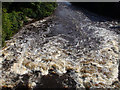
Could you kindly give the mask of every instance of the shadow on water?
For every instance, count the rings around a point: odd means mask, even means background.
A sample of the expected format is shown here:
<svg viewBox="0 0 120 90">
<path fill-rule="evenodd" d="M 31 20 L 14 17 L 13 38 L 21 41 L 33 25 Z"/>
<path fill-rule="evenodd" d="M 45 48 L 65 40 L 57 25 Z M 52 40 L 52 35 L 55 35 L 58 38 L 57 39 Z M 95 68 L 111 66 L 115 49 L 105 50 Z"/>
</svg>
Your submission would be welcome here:
<svg viewBox="0 0 120 90">
<path fill-rule="evenodd" d="M 58 88 L 64 88 L 71 89 L 72 90 L 76 88 L 76 83 L 72 77 L 70 75 L 70 71 L 69 71 L 66 73 L 62 75 L 61 76 L 55 73 L 54 73 L 50 70 L 48 75 L 40 76 L 42 77 L 38 79 L 40 79 L 38 83 L 37 84 L 33 89 L 28 87 L 28 85 L 29 77 L 25 75 L 23 77 L 25 81 L 23 82 L 25 83 L 20 82 L 17 86 L 13 88 L 3 87 L 2 90 L 39 90 L 43 89 Z M 37 78 L 36 82 L 38 80 Z"/>
<path fill-rule="evenodd" d="M 95 3 L 89 2 L 90 3 L 86 2 L 82 2 L 78 3 L 74 2 L 74 4 L 72 1 L 72 5 L 75 6 L 75 7 L 80 9 L 90 20 L 95 21 L 103 22 L 108 21 L 115 21 L 113 20 L 118 21 L 120 21 L 120 16 L 119 12 L 120 8 L 120 1 L 119 3 L 117 2 L 108 3 L 106 2 L 102 3 L 94 2 Z M 89 15 L 88 13 L 89 11 Z"/>
<path fill-rule="evenodd" d="M 61 76 L 58 76 L 60 75 L 53 73 L 51 73 L 47 75 L 41 77 L 40 83 L 36 84 L 38 85 L 33 89 L 35 90 L 39 90 L 41 88 L 76 88 L 76 82 L 70 77 L 69 73 L 66 73 Z"/>
</svg>

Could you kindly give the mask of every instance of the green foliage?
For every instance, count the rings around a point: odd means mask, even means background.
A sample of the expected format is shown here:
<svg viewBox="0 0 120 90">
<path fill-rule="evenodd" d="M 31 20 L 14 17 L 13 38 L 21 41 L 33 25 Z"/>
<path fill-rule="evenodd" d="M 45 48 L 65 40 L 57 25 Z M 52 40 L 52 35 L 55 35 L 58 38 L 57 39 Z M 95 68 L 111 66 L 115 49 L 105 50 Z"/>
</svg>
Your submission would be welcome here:
<svg viewBox="0 0 120 90">
<path fill-rule="evenodd" d="M 14 35 L 22 25 L 22 17 L 20 16 L 21 12 L 17 12 L 13 11 L 12 13 L 7 13 L 7 11 L 4 7 L 3 9 L 2 18 L 2 42 L 4 46 L 4 41 L 10 39 L 10 37 Z"/>
<path fill-rule="evenodd" d="M 2 42 L 4 47 L 5 43 L 5 40 L 9 40 L 11 36 L 12 37 L 15 33 L 17 33 L 19 29 L 23 26 L 24 23 L 28 22 L 27 18 L 26 17 L 32 18 L 35 19 L 41 19 L 48 16 L 52 14 L 52 13 L 56 7 L 57 4 L 53 2 L 44 2 L 46 3 L 40 2 L 26 2 L 22 3 L 14 2 L 6 2 L 8 3 L 4 2 L 2 6 L 3 6 L 2 13 Z"/>
<path fill-rule="evenodd" d="M 11 30 L 11 26 L 12 22 L 10 22 L 9 15 L 6 11 L 8 10 L 4 9 L 3 8 L 2 21 L 2 27 L 3 31 L 2 29 L 3 33 L 2 31 L 3 35 L 2 35 L 4 39 L 10 39 L 8 38 L 12 35 L 12 31 L 9 30 Z"/>
</svg>

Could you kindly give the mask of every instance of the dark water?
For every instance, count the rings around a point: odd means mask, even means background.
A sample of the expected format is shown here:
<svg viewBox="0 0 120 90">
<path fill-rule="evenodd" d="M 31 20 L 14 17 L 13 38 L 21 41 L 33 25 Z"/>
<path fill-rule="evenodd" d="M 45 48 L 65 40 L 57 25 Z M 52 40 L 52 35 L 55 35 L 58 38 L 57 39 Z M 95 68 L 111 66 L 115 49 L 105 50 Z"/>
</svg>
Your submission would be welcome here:
<svg viewBox="0 0 120 90">
<path fill-rule="evenodd" d="M 120 2 L 80 2 L 82 3 L 78 2 L 80 3 L 76 2 L 72 2 L 72 4 L 80 7 L 86 8 L 86 9 L 99 15 L 102 15 L 106 17 L 110 17 L 116 19 L 116 20 L 120 20 L 120 14 L 118 13 L 120 9 Z"/>
</svg>

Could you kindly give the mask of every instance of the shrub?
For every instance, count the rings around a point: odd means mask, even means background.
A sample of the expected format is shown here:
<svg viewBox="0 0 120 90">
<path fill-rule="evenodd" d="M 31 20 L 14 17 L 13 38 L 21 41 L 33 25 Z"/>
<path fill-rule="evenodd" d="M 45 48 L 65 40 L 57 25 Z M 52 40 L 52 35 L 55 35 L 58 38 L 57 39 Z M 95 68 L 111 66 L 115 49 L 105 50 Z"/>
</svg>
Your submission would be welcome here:
<svg viewBox="0 0 120 90">
<path fill-rule="evenodd" d="M 3 6 L 2 13 L 2 46 L 6 45 L 5 44 L 5 40 L 9 40 L 11 36 L 12 37 L 15 33 L 17 33 L 19 29 L 23 26 L 24 23 L 28 22 L 27 18 L 26 17 L 32 18 L 35 19 L 41 19 L 50 15 L 51 15 L 55 8 L 56 8 L 57 4 L 53 2 L 52 3 L 48 2 L 42 3 L 44 2 L 33 2 L 35 3 L 29 2 L 20 3 L 16 2 L 4 2 L 2 6 Z"/>
<path fill-rule="evenodd" d="M 3 33 L 2 31 L 3 35 L 2 35 L 4 39 L 9 39 L 10 36 L 12 36 L 11 25 L 12 22 L 10 22 L 9 15 L 9 13 L 5 12 L 8 10 L 4 9 L 3 8 L 2 21 L 2 29 Z"/>
<path fill-rule="evenodd" d="M 4 7 L 3 9 L 2 18 L 2 42 L 4 47 L 4 42 L 5 40 L 9 40 L 11 36 L 12 37 L 16 32 L 17 34 L 18 30 L 19 29 L 23 26 L 22 21 L 23 19 L 24 21 L 24 15 L 23 17 L 22 12 L 16 12 L 14 11 L 10 13 L 7 13 L 7 11 Z"/>
</svg>

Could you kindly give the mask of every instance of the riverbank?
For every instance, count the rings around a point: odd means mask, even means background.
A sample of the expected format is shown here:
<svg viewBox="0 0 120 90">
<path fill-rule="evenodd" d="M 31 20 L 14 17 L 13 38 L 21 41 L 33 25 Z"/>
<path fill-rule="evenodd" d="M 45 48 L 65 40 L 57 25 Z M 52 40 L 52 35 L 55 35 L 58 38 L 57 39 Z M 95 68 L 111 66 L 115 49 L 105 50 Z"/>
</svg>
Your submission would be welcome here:
<svg viewBox="0 0 120 90">
<path fill-rule="evenodd" d="M 118 38 L 120 33 L 117 33 L 112 29 L 108 27 L 116 25 L 119 23 L 115 21 L 107 21 L 107 19 L 98 16 L 93 14 L 91 17 L 91 12 L 87 12 L 87 17 L 83 10 L 84 9 L 78 9 L 70 4 L 62 3 L 58 3 L 58 7 L 55 12 L 53 16 L 47 20 L 42 20 L 45 22 L 38 21 L 34 23 L 28 25 L 22 28 L 12 39 L 7 42 L 6 47 L 2 51 L 1 61 L 0 72 L 0 86 L 6 88 L 16 88 L 20 86 L 28 88 L 32 88 L 35 90 L 38 88 L 82 88 L 88 89 L 89 88 L 120 88 L 119 77 L 119 68 L 118 70 L 119 64 L 119 57 L 118 59 L 119 52 L 119 48 L 118 48 L 120 44 Z"/>
<path fill-rule="evenodd" d="M 22 26 L 23 27 L 26 24 L 31 23 L 33 21 L 39 20 L 51 15 L 54 11 L 57 6 L 58 5 L 54 2 L 48 2 L 44 3 L 40 2 L 35 3 L 33 2 L 22 2 L 24 3 L 20 2 L 22 3 L 14 2 L 6 2 L 2 3 L 2 46 L 5 46 L 5 41 L 11 39 L 12 36 L 18 32 L 19 32 L 19 28 L 20 30 Z"/>
</svg>

